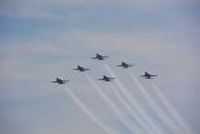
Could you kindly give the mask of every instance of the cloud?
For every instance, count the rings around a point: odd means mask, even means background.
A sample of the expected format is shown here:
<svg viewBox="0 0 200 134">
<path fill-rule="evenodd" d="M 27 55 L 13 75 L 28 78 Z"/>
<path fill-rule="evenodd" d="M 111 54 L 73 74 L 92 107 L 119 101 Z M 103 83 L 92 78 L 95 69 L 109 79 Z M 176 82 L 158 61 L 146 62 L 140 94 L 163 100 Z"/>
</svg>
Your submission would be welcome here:
<svg viewBox="0 0 200 134">
<path fill-rule="evenodd" d="M 195 44 L 189 44 L 185 41 L 181 42 L 164 36 L 159 33 L 154 32 L 154 34 L 147 32 L 124 32 L 120 33 L 79 30 L 74 29 L 70 31 L 62 31 L 49 33 L 45 33 L 45 39 L 42 35 L 38 38 L 10 41 L 4 41 L 0 51 L 4 53 L 3 59 L 0 59 L 0 64 L 4 66 L 1 72 L 3 76 L 0 81 L 4 85 L 1 91 L 6 91 L 9 93 L 16 93 L 13 95 L 28 99 L 31 96 L 38 98 L 38 94 L 42 93 L 44 97 L 50 93 L 47 91 L 55 88 L 49 83 L 50 79 L 54 77 L 55 74 L 66 74 L 68 67 L 71 71 L 73 59 L 77 59 L 78 62 L 89 61 L 87 65 L 91 65 L 92 61 L 88 58 L 94 54 L 93 52 L 101 50 L 103 52 L 108 52 L 110 58 L 108 61 L 114 69 L 115 67 L 114 61 L 119 62 L 119 58 L 123 57 L 134 61 L 137 66 L 142 65 L 142 69 L 150 69 L 155 71 L 160 70 L 158 82 L 167 84 L 165 88 L 169 94 L 173 94 L 175 88 L 170 88 L 172 85 L 176 87 L 180 84 L 188 86 L 191 82 L 194 75 L 198 70 L 193 70 L 196 55 L 194 54 Z M 49 118 L 46 116 L 43 123 L 43 127 L 48 129 L 41 129 L 40 126 L 33 126 L 36 120 L 28 120 L 25 117 L 23 121 L 27 124 L 28 129 L 26 131 L 21 127 L 20 132 L 24 130 L 26 132 L 34 128 L 37 133 L 41 133 L 51 131 L 55 132 L 59 130 L 62 132 L 69 131 L 75 132 L 80 131 L 75 128 L 64 128 L 65 124 L 69 123 L 69 126 L 74 125 L 72 121 L 65 120 L 60 122 L 56 128 L 50 126 L 62 118 L 61 117 Z M 70 73 L 70 75 L 67 74 L 70 79 L 74 78 L 71 82 L 79 89 L 73 88 L 73 90 L 77 93 L 87 102 L 92 106 L 100 104 L 100 100 L 96 101 L 96 97 L 89 93 L 91 88 L 82 78 L 80 74 Z M 174 100 L 179 104 L 182 104 L 181 100 L 187 99 L 188 106 L 193 100 L 193 93 L 188 94 L 188 88 L 185 89 L 177 89 L 183 93 L 181 94 L 175 94 L 180 97 Z M 103 73 L 103 69 L 96 62 L 92 67 L 91 74 L 96 73 L 96 70 Z M 88 121 L 83 128 L 82 124 L 80 128 L 87 132 L 90 131 L 90 122 Z M 20 117 L 25 115 L 20 114 L 21 109 L 16 109 L 16 113 L 17 121 L 21 121 Z M 62 115 L 70 116 L 74 120 L 77 120 L 74 117 L 80 113 L 74 113 L 67 114 L 63 111 Z M 32 110 L 22 111 L 24 113 L 30 115 L 34 114 Z M 184 113 L 186 119 L 190 117 L 187 110 L 183 109 Z M 104 118 L 111 114 L 105 113 L 103 120 L 114 119 L 114 117 L 110 118 Z M 47 105 L 43 103 L 35 106 L 37 108 Z M 191 97 L 185 98 L 180 98 L 185 94 Z M 99 111 L 100 107 L 94 107 L 95 111 Z M 76 80 L 81 85 L 83 86 L 76 85 Z M 184 104 L 179 107 L 189 107 Z M 78 91 L 83 91 L 82 87 L 85 88 L 84 93 Z M 190 89 L 189 92 L 193 91 L 196 89 Z M 51 119 L 52 122 L 45 124 Z M 28 108 L 25 104 L 23 108 Z M 79 119 L 83 121 L 85 117 Z M 46 108 L 43 112 L 44 115 Z M 175 95 L 172 97 L 176 98 Z"/>
<path fill-rule="evenodd" d="M 200 48 L 194 43 L 193 28 L 187 16 L 185 9 L 181 12 L 170 12 L 171 7 L 180 7 L 190 5 L 194 1 L 185 0 L 181 2 L 177 0 L 173 1 L 156 0 L 118 1 L 106 0 L 100 1 L 94 0 L 77 0 L 73 1 L 59 0 L 38 0 L 34 1 L 18 0 L 16 1 L 7 1 L 3 9 L 3 14 L 19 19 L 25 24 L 24 20 L 36 20 L 40 23 L 45 22 L 63 21 L 62 26 L 59 22 L 51 26 L 56 29 L 39 30 L 36 37 L 32 34 L 28 33 L 24 34 L 22 39 L 14 39 L 8 35 L 8 39 L 2 40 L 0 48 L 0 65 L 2 68 L 0 73 L 1 93 L 0 99 L 12 100 L 24 98 L 24 102 L 28 101 L 30 105 L 30 98 L 37 100 L 39 96 L 42 97 L 52 95 L 55 87 L 49 83 L 56 76 L 62 76 L 71 80 L 75 90 L 91 106 L 98 105 L 94 108 L 97 112 L 106 107 L 99 107 L 100 100 L 96 100 L 97 97 L 89 93 L 90 88 L 80 73 L 72 72 L 71 69 L 78 63 L 92 67 L 91 74 L 95 79 L 105 71 L 102 66 L 89 58 L 98 52 L 111 56 L 107 62 L 120 73 L 120 71 L 115 68 L 115 64 L 125 60 L 132 62 L 136 65 L 137 75 L 139 76 L 146 69 L 159 74 L 159 78 L 154 81 L 159 83 L 168 94 L 181 110 L 186 119 L 192 119 L 189 117 L 198 115 L 198 111 L 194 111 L 193 115 L 190 114 L 191 109 L 190 104 L 196 100 L 195 95 L 198 85 L 193 86 L 200 71 L 196 68 L 198 53 L 194 53 Z M 77 120 L 83 121 L 84 119 L 80 117 L 74 118 L 81 112 L 77 110 L 77 114 L 72 110 L 70 114 L 62 113 L 67 119 L 59 123 L 54 129 L 54 125 L 58 120 L 62 120 L 62 117 L 54 118 L 45 117 L 42 129 L 41 126 L 35 126 L 33 133 L 49 133 L 50 130 L 53 133 L 58 132 L 65 133 L 69 130 L 75 133 L 79 133 L 75 127 Z M 44 106 L 48 103 L 50 108 L 56 105 L 48 102 L 42 103 L 44 101 L 58 99 L 59 97 L 53 99 L 48 97 L 37 102 L 38 105 L 28 112 L 32 114 L 40 108 Z M 20 117 L 25 116 L 21 113 L 27 113 L 19 108 L 27 109 L 27 103 L 23 106 L 18 102 L 22 107 L 16 108 L 17 121 L 21 121 Z M 80 122 L 80 129 L 88 132 L 91 126 L 90 121 L 86 122 Z M 28 134 L 36 120 L 27 120 L 30 118 L 24 118 L 25 123 L 28 122 L 28 129 L 24 131 Z M 140 9 L 133 18 L 133 21 L 128 18 L 133 17 L 128 14 L 126 9 L 136 9 Z M 138 16 L 142 18 L 138 23 L 144 22 L 146 24 L 141 24 L 142 29 L 134 23 Z M 108 121 L 113 120 L 115 117 L 109 118 L 109 115 L 106 111 L 103 120 Z M 189 120 L 194 124 L 199 121 L 195 120 Z M 68 107 L 73 107 L 74 103 L 69 103 Z M 59 115 L 59 112 L 54 114 L 51 112 L 54 116 Z M 120 76 L 126 76 L 123 71 Z M 151 15 L 158 12 L 155 17 Z M 133 10 L 128 10 L 131 15 Z M 41 113 L 46 115 L 45 110 Z M 143 17 L 141 11 L 145 12 Z M 70 23 L 65 24 L 68 19 Z M 130 87 L 132 83 L 127 82 Z M 15 33 L 15 37 L 20 33 Z M 95 27 L 93 30 L 90 25 Z M 21 128 L 20 132 L 25 129 Z M 150 23 L 154 24 L 154 28 Z M 115 120 L 114 123 L 119 124 Z M 107 9 L 105 12 L 104 7 Z M 24 29 L 20 29 L 18 32 Z M 85 88 L 83 93 L 83 87 Z"/>
<path fill-rule="evenodd" d="M 42 20 L 47 19 L 51 19 L 49 20 L 55 19 L 62 20 L 63 16 L 57 13 L 57 11 L 66 9 L 67 10 L 73 8 L 82 8 L 84 7 L 89 9 L 94 7 L 98 8 L 100 7 L 105 8 L 103 7 L 108 7 L 112 9 L 116 9 L 137 8 L 148 11 L 158 11 L 161 9 L 169 9 L 170 7 L 174 7 L 178 6 L 179 7 L 191 5 L 195 5 L 198 4 L 194 1 L 188 0 L 182 0 L 181 3 L 177 0 L 172 0 L 168 1 L 164 0 L 124 0 L 126 1 L 120 0 L 115 0 L 117 1 L 109 0 L 72 0 L 56 0 L 58 1 L 52 0 L 37 0 L 33 1 L 29 0 L 19 0 L 12 2 L 14 1 L 9 0 L 3 3 L 4 6 L 1 9 L 1 14 L 12 17 L 17 17 L 25 19 L 38 19 Z"/>
<path fill-rule="evenodd" d="M 123 0 L 115 0 L 117 1 L 109 0 L 101 0 L 103 1 L 95 0 L 76 0 L 70 1 L 60 0 L 54 1 L 56 0 L 39 0 L 31 1 L 23 0 L 19 0 L 15 2 L 21 4 L 23 4 L 24 3 L 28 5 L 46 6 L 50 6 L 55 5 L 53 6 L 62 5 L 83 5 L 81 6 L 88 5 L 99 5 L 103 4 L 114 5 L 124 6 L 122 5 L 131 6 L 138 6 L 136 5 L 144 6 L 156 6 L 169 5 L 173 5 L 177 4 L 178 5 L 182 5 L 188 3 L 194 3 L 197 1 L 186 0 L 182 0 L 181 4 L 178 0 L 168 0 L 170 1 L 162 0 Z"/>
<path fill-rule="evenodd" d="M 165 61 L 163 64 L 172 64 L 169 66 L 173 67 L 174 61 L 176 61 L 181 64 L 177 64 L 176 67 L 180 67 L 183 71 L 178 71 L 179 73 L 183 72 L 187 73 L 187 69 L 195 66 L 196 56 L 197 56 L 194 52 L 196 47 L 192 47 L 185 42 L 185 43 L 169 38 L 165 38 L 157 33 L 152 34 L 147 32 L 143 33 L 128 32 L 126 33 L 101 32 L 87 31 L 78 30 L 69 31 L 56 33 L 48 37 L 55 37 L 53 38 L 28 40 L 20 42 L 15 42 L 6 44 L 1 49 L 7 57 L 0 63 L 7 67 L 4 69 L 12 68 L 11 71 L 14 69 L 17 74 L 13 73 L 10 73 L 11 77 L 9 78 L 14 78 L 18 77 L 22 75 L 19 70 L 25 73 L 25 75 L 30 75 L 29 78 L 31 77 L 29 70 L 35 71 L 34 76 L 36 75 L 40 76 L 40 73 L 34 68 L 41 69 L 47 73 L 49 72 L 44 70 L 46 69 L 44 68 L 57 67 L 59 66 L 49 66 L 49 64 L 53 64 L 62 63 L 61 65 L 67 64 L 68 65 L 73 64 L 73 61 L 77 60 L 77 62 L 82 60 L 87 59 L 92 56 L 92 52 L 96 53 L 96 52 L 105 50 L 108 53 L 120 53 L 120 55 L 126 54 L 127 57 L 131 56 L 131 53 L 137 57 L 141 57 L 144 61 L 146 58 L 156 64 Z M 24 71 L 23 67 L 27 67 L 27 74 Z M 177 55 L 177 50 L 179 50 L 180 55 Z M 27 65 L 22 67 L 20 70 L 21 65 Z M 192 72 L 189 70 L 188 75 Z M 91 51 L 90 55 L 87 51 Z M 40 68 L 38 64 L 42 64 Z M 31 65 L 34 61 L 35 64 Z M 12 67 L 15 65 L 15 68 Z"/>
</svg>

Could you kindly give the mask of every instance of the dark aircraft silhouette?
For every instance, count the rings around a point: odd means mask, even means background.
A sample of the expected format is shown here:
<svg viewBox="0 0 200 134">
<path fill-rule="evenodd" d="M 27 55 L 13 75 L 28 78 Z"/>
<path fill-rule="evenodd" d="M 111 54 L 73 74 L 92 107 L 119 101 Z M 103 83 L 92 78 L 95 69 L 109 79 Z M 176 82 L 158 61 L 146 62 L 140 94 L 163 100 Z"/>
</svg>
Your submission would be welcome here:
<svg viewBox="0 0 200 134">
<path fill-rule="evenodd" d="M 102 60 L 106 60 L 104 59 L 109 57 L 108 56 L 104 56 L 97 53 L 96 56 L 97 57 L 92 57 L 92 59 Z"/>
<path fill-rule="evenodd" d="M 109 82 L 113 80 L 114 79 L 116 78 L 110 77 L 103 75 L 103 78 L 101 79 L 97 79 L 99 80 L 106 81 L 104 82 Z"/>
<path fill-rule="evenodd" d="M 132 64 L 128 64 L 128 63 L 122 61 L 120 65 L 117 65 L 118 67 L 127 68 L 134 66 Z"/>
<path fill-rule="evenodd" d="M 54 83 L 61 84 L 65 84 L 70 81 L 68 80 L 64 80 L 60 78 L 56 77 L 56 80 L 51 82 Z"/>
<path fill-rule="evenodd" d="M 73 69 L 74 70 L 82 72 L 90 70 L 89 68 L 85 68 L 81 66 L 77 65 L 77 68 Z"/>
<path fill-rule="evenodd" d="M 157 77 L 157 75 L 151 75 L 150 73 L 146 72 L 145 73 L 145 74 L 140 77 L 144 77 L 146 79 L 154 79 L 152 78 Z"/>
</svg>

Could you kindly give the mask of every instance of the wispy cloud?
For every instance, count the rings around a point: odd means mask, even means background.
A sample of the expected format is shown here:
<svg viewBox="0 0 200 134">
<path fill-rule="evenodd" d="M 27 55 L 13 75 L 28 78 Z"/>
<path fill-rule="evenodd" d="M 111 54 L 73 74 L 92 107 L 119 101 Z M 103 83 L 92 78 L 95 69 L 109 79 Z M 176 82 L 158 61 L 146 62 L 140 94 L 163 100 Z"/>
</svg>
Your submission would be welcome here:
<svg viewBox="0 0 200 134">
<path fill-rule="evenodd" d="M 0 98 L 5 110 L 14 111 L 15 115 L 11 113 L 7 114 L 9 123 L 15 119 L 13 126 L 8 126 L 7 130 L 12 128 L 17 129 L 19 133 L 29 133 L 31 129 L 33 133 L 54 133 L 58 132 L 63 133 L 69 132 L 70 133 L 91 132 L 101 133 L 90 121 L 86 119 L 84 114 L 81 114 L 79 110 L 69 98 L 65 101 L 59 100 L 61 95 L 57 91 L 50 81 L 56 76 L 60 76 L 68 79 L 69 78 L 74 91 L 95 110 L 99 115 L 103 114 L 102 120 L 108 122 L 118 130 L 123 128 L 121 124 L 115 118 L 98 97 L 90 92 L 90 88 L 80 73 L 73 72 L 71 69 L 78 63 L 88 66 L 92 69 L 90 72 L 95 78 L 105 72 L 101 64 L 89 59 L 96 53 L 103 53 L 110 56 L 107 61 L 121 77 L 126 77 L 124 71 L 115 69 L 115 65 L 123 60 L 127 60 L 136 65 L 133 69 L 135 69 L 138 76 L 145 70 L 151 70 L 160 76 L 156 81 L 160 84 L 166 94 L 179 109 L 180 113 L 192 124 L 194 124 L 194 129 L 199 130 L 197 117 L 199 110 L 190 110 L 199 106 L 193 102 L 198 101 L 198 85 L 197 80 L 200 73 L 197 67 L 197 60 L 199 48 L 195 41 L 196 40 L 195 31 L 197 27 L 195 20 L 194 8 L 195 1 L 187 0 L 178 1 L 170 0 L 119 0 L 115 1 L 111 0 L 57 0 L 19 0 L 15 1 L 7 0 L 0 3 L 0 14 L 3 19 L 0 32 L 5 38 L 1 37 L 0 56 L 1 75 L 0 82 L 1 93 Z M 127 84 L 127 88 L 132 89 L 131 84 L 128 79 L 123 79 Z M 75 128 L 77 121 L 80 123 L 79 130 Z M 44 120 L 41 126 L 36 124 L 41 120 L 38 119 Z M 104 113 L 100 113 L 100 109 L 105 109 Z M 63 108 L 67 102 L 66 109 Z M 63 89 L 57 86 L 56 89 Z M 12 108 L 12 104 L 16 106 Z"/>
<path fill-rule="evenodd" d="M 190 5 L 194 5 L 198 4 L 196 1 L 182 0 L 181 3 L 177 0 L 175 1 L 169 0 L 171 1 L 161 0 L 124 0 L 126 1 L 119 0 L 115 1 L 109 0 L 101 0 L 103 1 L 95 0 L 76 0 L 72 1 L 58 0 L 59 1 L 51 0 L 38 0 L 34 1 L 26 0 L 18 0 L 14 2 L 12 1 L 7 1 L 2 4 L 3 6 L 1 13 L 8 16 L 24 18 L 25 19 L 40 19 L 44 20 L 45 19 L 55 19 L 62 20 L 63 16 L 58 14 L 57 11 L 66 9 L 67 10 L 72 8 L 82 8 L 84 7 L 89 9 L 95 7 L 97 8 L 102 7 L 102 8 L 106 7 L 122 9 L 127 8 L 131 8 L 142 9 L 148 11 L 156 11 L 162 9 L 166 9 L 174 7 L 182 7 Z"/>
</svg>

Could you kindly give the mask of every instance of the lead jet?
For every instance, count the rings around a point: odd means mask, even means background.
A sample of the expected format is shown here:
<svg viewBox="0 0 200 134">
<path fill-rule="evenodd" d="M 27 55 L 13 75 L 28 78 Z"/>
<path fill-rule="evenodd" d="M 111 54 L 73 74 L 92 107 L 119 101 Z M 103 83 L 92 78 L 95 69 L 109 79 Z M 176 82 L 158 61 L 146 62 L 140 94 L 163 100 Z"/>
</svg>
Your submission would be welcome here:
<svg viewBox="0 0 200 134">
<path fill-rule="evenodd" d="M 81 66 L 77 65 L 77 68 L 73 69 L 74 70 L 82 72 L 90 70 L 89 68 L 85 68 Z"/>
<path fill-rule="evenodd" d="M 54 83 L 61 84 L 65 84 L 70 81 L 68 80 L 64 80 L 60 78 L 56 77 L 56 80 L 51 82 Z"/>
<path fill-rule="evenodd" d="M 109 57 L 108 56 L 104 56 L 97 53 L 96 56 L 97 57 L 92 57 L 92 59 L 102 60 L 106 60 L 104 59 Z"/>
<path fill-rule="evenodd" d="M 97 80 L 103 80 L 101 81 L 109 82 L 115 79 L 116 78 L 105 76 L 107 75 L 103 75 L 103 78 Z"/>
<path fill-rule="evenodd" d="M 118 67 L 127 68 L 134 66 L 132 64 L 128 64 L 128 63 L 122 61 L 120 65 L 117 65 Z"/>
<path fill-rule="evenodd" d="M 140 77 L 143 77 L 147 79 L 154 79 L 152 78 L 157 77 L 157 75 L 151 75 L 150 73 L 146 72 L 145 73 L 145 74 Z"/>
</svg>

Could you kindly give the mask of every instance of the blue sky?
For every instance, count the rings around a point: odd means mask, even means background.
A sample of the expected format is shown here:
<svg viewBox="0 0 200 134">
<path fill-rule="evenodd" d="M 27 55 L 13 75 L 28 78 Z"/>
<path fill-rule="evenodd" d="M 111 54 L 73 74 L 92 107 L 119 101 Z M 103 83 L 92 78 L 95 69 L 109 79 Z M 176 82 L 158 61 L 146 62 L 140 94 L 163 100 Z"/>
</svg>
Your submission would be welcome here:
<svg viewBox="0 0 200 134">
<path fill-rule="evenodd" d="M 60 76 L 71 80 L 69 87 L 80 99 L 94 111 L 106 125 L 117 131 L 117 133 L 130 133 L 116 117 L 113 113 L 112 109 L 100 98 L 83 74 L 77 73 L 70 70 L 78 64 L 88 67 L 92 69 L 88 74 L 95 80 L 103 74 L 108 74 L 102 63 L 99 63 L 90 59 L 97 52 L 103 54 L 111 56 L 106 62 L 120 78 L 134 96 L 134 95 L 146 106 L 145 97 L 141 95 L 125 70 L 120 70 L 114 66 L 118 64 L 123 60 L 137 65 L 132 69 L 138 77 L 145 71 L 149 71 L 160 75 L 153 81 L 157 84 L 169 100 L 178 111 L 183 119 L 188 123 L 194 134 L 199 134 L 200 112 L 198 101 L 199 87 L 199 63 L 197 60 L 199 48 L 197 35 L 199 30 L 198 18 L 199 6 L 199 1 L 183 0 L 181 2 L 177 0 L 118 0 L 114 1 L 110 0 L 104 0 L 100 1 L 96 0 L 37 0 L 33 1 L 27 0 L 4 0 L 0 2 L 0 64 L 1 68 L 0 89 L 0 131 L 6 134 L 11 134 L 15 133 L 20 134 L 41 134 L 46 133 L 53 134 L 57 133 L 61 134 L 68 133 L 72 134 L 85 133 L 101 134 L 105 132 L 92 122 L 63 90 L 64 86 L 56 86 L 49 83 L 56 76 Z M 169 129 L 160 123 L 160 122 L 148 107 L 146 109 L 152 119 L 162 129 L 163 133 L 170 133 Z M 103 90 L 122 108 L 119 102 L 109 89 L 111 85 L 103 84 L 96 81 Z M 140 80 L 143 85 L 150 91 L 149 83 L 144 80 Z M 136 124 L 133 119 L 133 124 Z"/>
</svg>

